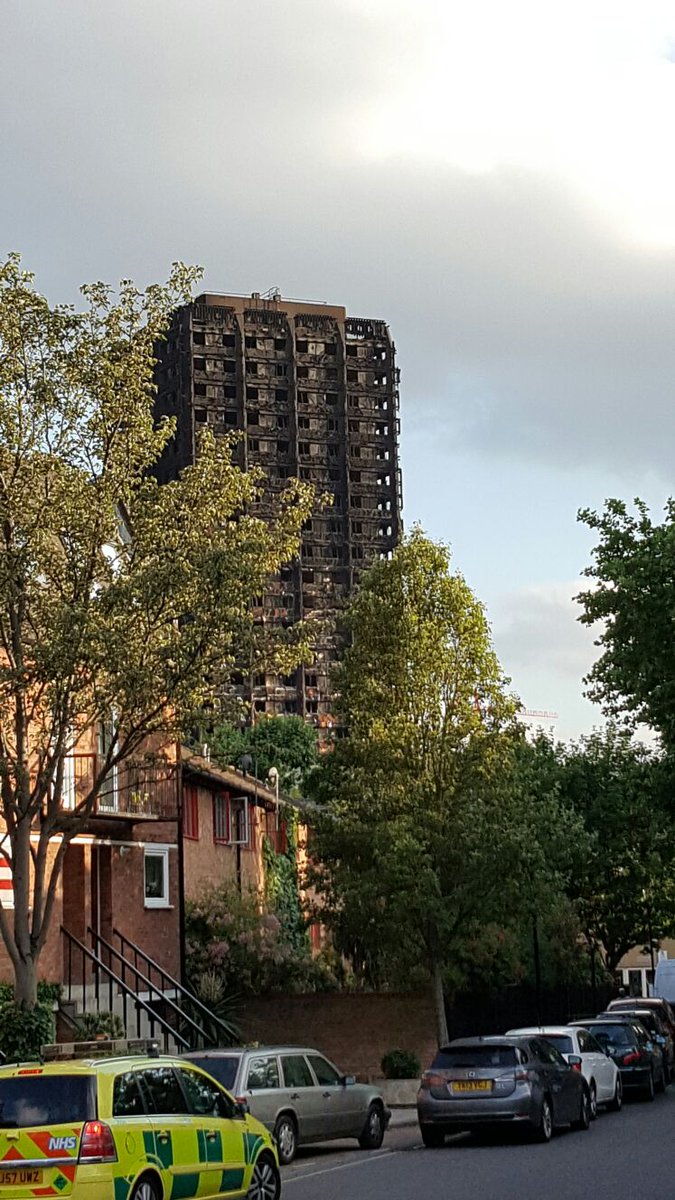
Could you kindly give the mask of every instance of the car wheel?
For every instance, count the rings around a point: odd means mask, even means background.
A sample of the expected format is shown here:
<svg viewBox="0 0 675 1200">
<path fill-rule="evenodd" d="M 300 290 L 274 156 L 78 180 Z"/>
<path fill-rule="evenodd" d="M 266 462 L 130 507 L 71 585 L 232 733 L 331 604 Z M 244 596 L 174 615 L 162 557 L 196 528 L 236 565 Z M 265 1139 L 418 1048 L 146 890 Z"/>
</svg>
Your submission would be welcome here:
<svg viewBox="0 0 675 1200">
<path fill-rule="evenodd" d="M 421 1125 L 420 1130 L 423 1143 L 426 1148 L 439 1148 L 444 1145 L 445 1137 L 445 1132 L 437 1127 L 433 1126 L 429 1126 Z"/>
<path fill-rule="evenodd" d="M 572 1123 L 572 1129 L 579 1131 L 585 1131 L 589 1129 L 591 1121 L 591 1103 L 589 1093 L 585 1087 L 582 1090 L 579 1118 Z"/>
<path fill-rule="evenodd" d="M 535 1128 L 535 1136 L 537 1140 L 543 1143 L 547 1143 L 551 1140 L 553 1129 L 553 1119 L 551 1105 L 548 1097 L 544 1097 L 542 1101 L 538 1123 Z"/>
<path fill-rule="evenodd" d="M 649 1080 L 643 1091 L 643 1097 L 645 1101 L 654 1101 L 655 1097 L 655 1085 L 653 1071 L 649 1076 Z"/>
<path fill-rule="evenodd" d="M 146 1176 L 138 1181 L 131 1194 L 130 1200 L 161 1200 L 161 1192 L 159 1183 L 153 1178 Z"/>
<path fill-rule="evenodd" d="M 593 1122 L 597 1117 L 598 1110 L 597 1105 L 597 1091 L 595 1082 L 592 1080 L 590 1087 L 590 1115 Z"/>
<path fill-rule="evenodd" d="M 608 1103 L 607 1107 L 609 1111 L 617 1112 L 621 1111 L 623 1100 L 623 1088 L 620 1075 L 618 1075 L 616 1081 L 613 1099 Z"/>
<path fill-rule="evenodd" d="M 274 1135 L 280 1163 L 285 1166 L 292 1162 L 295 1157 L 297 1148 L 297 1128 L 293 1117 L 289 1114 L 281 1114 L 277 1120 L 274 1131 Z"/>
<path fill-rule="evenodd" d="M 359 1145 L 362 1149 L 377 1149 L 382 1145 L 385 1129 L 384 1114 L 380 1105 L 376 1104 L 371 1104 L 368 1110 L 366 1121 L 362 1132 L 358 1139 Z"/>
<path fill-rule="evenodd" d="M 279 1171 L 271 1155 L 262 1153 L 258 1158 L 255 1164 L 251 1182 L 247 1195 L 247 1200 L 279 1200 L 281 1189 L 281 1180 Z"/>
</svg>

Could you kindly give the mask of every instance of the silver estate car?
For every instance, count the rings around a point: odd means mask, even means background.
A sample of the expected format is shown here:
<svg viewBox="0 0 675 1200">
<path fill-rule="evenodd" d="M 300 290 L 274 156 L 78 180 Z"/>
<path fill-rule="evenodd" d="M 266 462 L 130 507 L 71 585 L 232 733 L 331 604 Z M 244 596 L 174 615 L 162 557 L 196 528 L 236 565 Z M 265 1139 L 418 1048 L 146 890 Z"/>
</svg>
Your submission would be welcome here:
<svg viewBox="0 0 675 1200">
<path fill-rule="evenodd" d="M 299 1145 L 331 1139 L 356 1138 L 363 1149 L 376 1149 L 381 1145 L 391 1114 L 376 1087 L 356 1083 L 353 1077 L 341 1074 L 334 1064 L 315 1049 L 289 1046 L 250 1047 L 188 1052 L 184 1056 L 206 1071 L 239 1100 L 246 1102 L 251 1113 L 274 1134 L 280 1162 L 285 1165 L 292 1161 Z"/>
<path fill-rule="evenodd" d="M 556 1048 L 542 1037 L 501 1036 L 455 1040 L 439 1050 L 431 1066 L 423 1075 L 418 1096 L 418 1117 L 422 1139 L 426 1147 L 439 1147 L 448 1133 L 500 1125 L 523 1126 L 532 1130 L 539 1141 L 548 1142 L 555 1126 L 570 1125 L 575 1129 L 588 1130 L 591 1117 L 589 1089 L 581 1073 L 572 1069 Z"/>
</svg>

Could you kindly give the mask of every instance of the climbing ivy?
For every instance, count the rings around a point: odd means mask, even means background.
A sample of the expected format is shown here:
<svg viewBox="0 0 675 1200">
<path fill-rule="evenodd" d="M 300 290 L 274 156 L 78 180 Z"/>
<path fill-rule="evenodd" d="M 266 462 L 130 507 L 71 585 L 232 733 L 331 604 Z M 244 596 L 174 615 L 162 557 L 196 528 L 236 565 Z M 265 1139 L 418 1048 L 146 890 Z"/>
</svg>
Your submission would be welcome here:
<svg viewBox="0 0 675 1200">
<path fill-rule="evenodd" d="M 309 949 L 307 921 L 304 915 L 300 894 L 297 863 L 298 820 L 296 811 L 285 807 L 281 814 L 286 830 L 286 842 L 284 851 L 278 853 L 268 836 L 263 839 L 262 853 L 265 872 L 265 893 L 267 904 L 279 920 L 284 938 L 297 954 L 306 954 Z"/>
</svg>

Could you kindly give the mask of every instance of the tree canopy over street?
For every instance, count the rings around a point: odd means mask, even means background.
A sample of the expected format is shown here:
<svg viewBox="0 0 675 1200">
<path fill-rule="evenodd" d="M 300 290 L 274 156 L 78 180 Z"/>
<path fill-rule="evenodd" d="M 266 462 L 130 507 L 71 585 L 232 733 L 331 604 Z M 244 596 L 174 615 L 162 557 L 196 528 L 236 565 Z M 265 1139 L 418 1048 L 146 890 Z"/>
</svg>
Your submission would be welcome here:
<svg viewBox="0 0 675 1200">
<path fill-rule="evenodd" d="M 126 280 L 116 294 L 102 283 L 83 288 L 84 312 L 48 304 L 14 255 L 0 266 L 0 806 L 7 832 L 1 848 L 12 865 L 15 913 L 0 907 L 0 931 L 15 971 L 17 1001 L 35 1003 L 36 967 L 46 937 L 67 845 L 91 813 L 112 768 L 143 752 L 149 735 L 170 740 L 199 720 L 204 710 L 227 713 L 225 687 L 231 665 L 245 639 L 251 640 L 251 601 L 267 576 L 297 554 L 301 526 L 311 509 L 312 488 L 292 482 L 264 521 L 253 512 L 261 478 L 254 472 L 242 473 L 231 463 L 231 441 L 203 435 L 196 463 L 177 482 L 159 487 L 151 470 L 173 433 L 171 422 L 153 422 L 154 347 L 176 305 L 188 299 L 197 271 L 175 264 L 167 284 L 140 291 Z M 111 732 L 91 783 L 74 807 L 63 809 L 65 763 L 80 733 L 107 721 Z M 298 648 L 274 648 L 282 666 L 297 661 Z"/>
</svg>

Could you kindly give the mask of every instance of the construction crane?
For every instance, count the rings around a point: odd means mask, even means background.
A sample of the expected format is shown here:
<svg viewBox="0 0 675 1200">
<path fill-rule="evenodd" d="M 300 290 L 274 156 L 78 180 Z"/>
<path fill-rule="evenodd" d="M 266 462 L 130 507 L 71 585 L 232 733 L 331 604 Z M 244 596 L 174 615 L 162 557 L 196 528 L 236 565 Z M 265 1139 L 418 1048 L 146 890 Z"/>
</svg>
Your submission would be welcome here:
<svg viewBox="0 0 675 1200">
<path fill-rule="evenodd" d="M 521 717 L 548 720 L 557 720 L 559 717 L 559 713 L 554 711 L 524 709 L 520 709 L 517 715 Z"/>
</svg>

